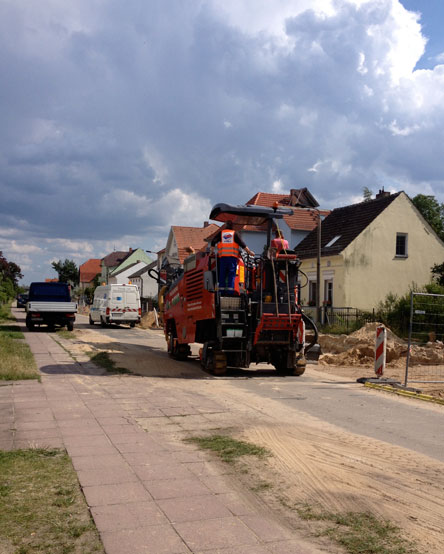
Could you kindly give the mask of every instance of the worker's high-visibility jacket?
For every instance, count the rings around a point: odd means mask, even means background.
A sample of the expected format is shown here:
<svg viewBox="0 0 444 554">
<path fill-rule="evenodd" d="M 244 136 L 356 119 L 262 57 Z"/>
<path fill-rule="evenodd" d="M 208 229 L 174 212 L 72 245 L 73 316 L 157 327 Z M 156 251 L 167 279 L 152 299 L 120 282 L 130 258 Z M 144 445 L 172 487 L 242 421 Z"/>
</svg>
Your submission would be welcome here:
<svg viewBox="0 0 444 554">
<path fill-rule="evenodd" d="M 221 240 L 217 245 L 218 257 L 239 257 L 239 244 L 236 243 L 234 238 L 235 232 L 234 230 L 224 229 L 221 233 Z"/>
</svg>

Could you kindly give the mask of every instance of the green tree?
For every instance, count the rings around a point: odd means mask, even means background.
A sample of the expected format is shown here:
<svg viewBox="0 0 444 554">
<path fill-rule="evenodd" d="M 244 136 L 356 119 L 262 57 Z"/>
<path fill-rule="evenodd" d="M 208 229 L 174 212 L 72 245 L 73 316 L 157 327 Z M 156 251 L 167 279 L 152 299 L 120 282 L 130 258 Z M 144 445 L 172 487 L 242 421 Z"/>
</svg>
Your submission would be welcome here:
<svg viewBox="0 0 444 554">
<path fill-rule="evenodd" d="M 434 275 L 434 279 L 438 285 L 443 286 L 444 288 L 444 262 L 440 264 L 435 264 L 431 269 L 432 274 Z"/>
<path fill-rule="evenodd" d="M 0 303 L 5 303 L 12 299 L 18 291 L 18 280 L 23 277 L 20 267 L 13 262 L 9 262 L 0 250 Z"/>
<path fill-rule="evenodd" d="M 440 238 L 440 239 L 444 241 L 444 203 L 439 203 L 434 196 L 419 194 L 412 199 L 413 203 Z"/>
<path fill-rule="evenodd" d="M 364 187 L 363 190 L 363 198 L 365 202 L 369 201 L 372 199 L 373 193 L 368 187 Z"/>
<path fill-rule="evenodd" d="M 70 283 L 75 286 L 79 284 L 79 271 L 74 261 L 72 260 L 66 259 L 62 262 L 60 259 L 58 262 L 52 262 L 52 266 L 54 270 L 58 273 L 59 282 Z"/>
</svg>

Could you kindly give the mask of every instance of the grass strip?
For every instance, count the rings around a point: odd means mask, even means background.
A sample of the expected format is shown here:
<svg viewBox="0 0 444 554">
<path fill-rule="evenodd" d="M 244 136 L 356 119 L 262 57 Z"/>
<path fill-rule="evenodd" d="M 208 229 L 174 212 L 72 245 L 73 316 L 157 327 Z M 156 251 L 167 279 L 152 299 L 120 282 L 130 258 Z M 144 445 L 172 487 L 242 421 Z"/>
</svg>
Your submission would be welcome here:
<svg viewBox="0 0 444 554">
<path fill-rule="evenodd" d="M 244 456 L 255 456 L 259 458 L 264 458 L 270 456 L 271 452 L 266 448 L 243 441 L 238 440 L 226 435 L 217 435 L 219 434 L 206 437 L 191 437 L 184 440 L 188 442 L 196 444 L 202 449 L 214 451 L 224 462 L 232 463 L 238 458 Z"/>
<path fill-rule="evenodd" d="M 24 334 L 20 331 L 20 327 L 11 323 L 17 321 L 11 314 L 9 307 L 5 306 L 0 306 L 0 380 L 40 379 L 40 377 L 34 358 L 28 345 L 19 339 L 24 339 Z"/>
<path fill-rule="evenodd" d="M 91 361 L 97 365 L 106 369 L 109 373 L 128 374 L 132 372 L 124 368 L 117 367 L 114 361 L 110 357 L 108 352 L 103 351 L 101 352 L 85 352 L 90 357 Z"/>
<path fill-rule="evenodd" d="M 0 551 L 17 554 L 51 553 L 56 554 L 83 553 L 104 553 L 97 530 L 90 515 L 70 460 L 65 451 L 57 449 L 29 449 L 27 450 L 0 451 Z"/>
<path fill-rule="evenodd" d="M 345 548 L 349 554 L 420 554 L 413 542 L 402 537 L 400 529 L 388 521 L 379 519 L 369 513 L 361 512 L 332 513 L 314 510 L 311 506 L 306 505 L 295 508 L 302 519 L 307 520 L 327 522 L 326 528 L 319 532 L 318 536 L 327 536 Z"/>
</svg>

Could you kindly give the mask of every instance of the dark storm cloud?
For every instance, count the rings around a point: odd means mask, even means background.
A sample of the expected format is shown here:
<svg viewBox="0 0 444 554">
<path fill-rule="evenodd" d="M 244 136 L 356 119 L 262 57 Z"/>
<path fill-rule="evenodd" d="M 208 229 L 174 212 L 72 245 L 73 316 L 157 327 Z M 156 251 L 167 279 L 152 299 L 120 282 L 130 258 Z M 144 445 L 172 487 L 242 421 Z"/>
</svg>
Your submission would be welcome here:
<svg viewBox="0 0 444 554">
<path fill-rule="evenodd" d="M 7 229 L 13 229 L 31 255 L 92 257 L 105 254 L 111 244 L 162 246 L 170 224 L 202 224 L 212 203 L 223 200 L 241 204 L 259 190 L 286 190 L 294 186 L 307 186 L 327 208 L 345 204 L 359 198 L 365 185 L 373 190 L 388 182 L 412 195 L 423 191 L 443 197 L 443 160 L 439 153 L 443 137 L 443 74 L 439 67 L 427 72 L 411 72 L 425 45 L 415 18 L 395 0 L 371 2 L 335 1 L 327 14 L 315 10 L 319 2 L 288 2 L 252 4 L 252 18 L 240 17 L 235 4 L 227 3 L 224 12 L 217 1 L 137 0 L 128 3 L 83 1 L 61 5 L 45 0 L 37 4 L 13 0 L 0 5 L 0 71 L 4 77 L 1 90 L 0 167 L 0 241 L 6 251 L 11 242 Z M 251 29 L 256 16 L 267 22 L 269 9 L 270 28 Z M 38 237 L 40 251 L 34 254 L 32 244 Z M 275 25 L 278 9 L 283 9 L 279 27 Z"/>
</svg>

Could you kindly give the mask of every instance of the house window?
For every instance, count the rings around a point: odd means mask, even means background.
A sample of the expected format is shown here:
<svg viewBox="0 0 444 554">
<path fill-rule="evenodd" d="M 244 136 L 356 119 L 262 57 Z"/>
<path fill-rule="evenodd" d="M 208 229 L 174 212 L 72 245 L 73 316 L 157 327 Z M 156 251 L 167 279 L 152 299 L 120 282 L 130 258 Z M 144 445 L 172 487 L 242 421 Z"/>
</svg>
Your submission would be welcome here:
<svg viewBox="0 0 444 554">
<path fill-rule="evenodd" d="M 408 235 L 405 233 L 397 233 L 396 238 L 396 257 L 407 257 L 408 255 L 407 242 Z"/>
<path fill-rule="evenodd" d="M 326 305 L 332 306 L 333 304 L 333 281 L 334 280 L 330 279 L 324 281 L 324 301 Z"/>
<path fill-rule="evenodd" d="M 312 306 L 316 305 L 316 281 L 309 281 L 309 305 Z"/>
</svg>

